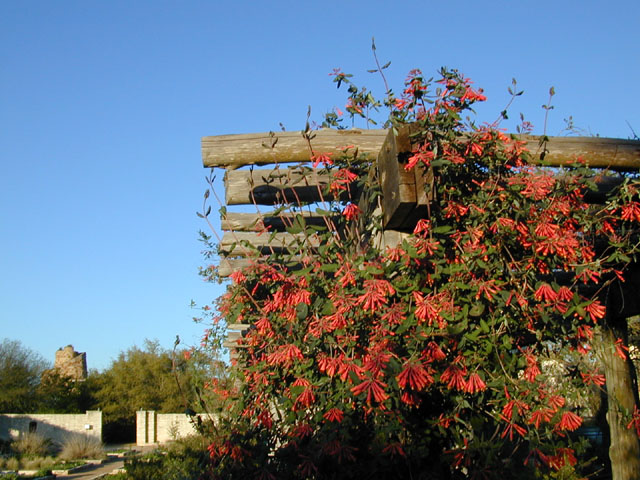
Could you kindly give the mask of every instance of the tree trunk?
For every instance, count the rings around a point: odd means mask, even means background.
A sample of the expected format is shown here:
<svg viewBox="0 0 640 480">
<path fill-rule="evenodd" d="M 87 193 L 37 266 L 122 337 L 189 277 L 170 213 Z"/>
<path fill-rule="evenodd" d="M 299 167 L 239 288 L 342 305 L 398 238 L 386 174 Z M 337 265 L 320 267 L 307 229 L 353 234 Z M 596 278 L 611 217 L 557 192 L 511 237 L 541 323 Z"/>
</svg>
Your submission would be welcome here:
<svg viewBox="0 0 640 480">
<path fill-rule="evenodd" d="M 609 317 L 602 330 L 602 345 L 600 356 L 605 369 L 608 405 L 607 419 L 609 426 L 611 440 L 609 450 L 613 480 L 640 480 L 640 443 L 635 428 L 627 428 L 631 416 L 637 403 L 637 390 L 633 381 L 631 360 L 627 356 L 624 360 L 616 351 L 616 340 L 621 339 L 627 346 L 627 327 L 626 318 L 613 318 Z"/>
</svg>

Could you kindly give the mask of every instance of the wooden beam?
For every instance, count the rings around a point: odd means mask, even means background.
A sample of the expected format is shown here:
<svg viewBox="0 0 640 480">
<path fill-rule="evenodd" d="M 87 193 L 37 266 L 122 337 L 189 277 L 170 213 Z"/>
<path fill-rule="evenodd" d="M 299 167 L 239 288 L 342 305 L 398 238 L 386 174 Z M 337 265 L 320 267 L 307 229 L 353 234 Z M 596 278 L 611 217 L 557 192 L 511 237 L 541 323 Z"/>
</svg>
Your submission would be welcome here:
<svg viewBox="0 0 640 480">
<path fill-rule="evenodd" d="M 223 167 L 236 168 L 246 165 L 262 165 L 279 163 L 308 162 L 311 155 L 308 143 L 299 130 L 294 132 L 260 133 L 233 135 L 207 136 L 202 138 L 202 157 L 204 167 Z M 352 145 L 358 149 L 359 154 L 365 154 L 375 159 L 388 133 L 385 129 L 367 130 L 352 129 L 348 130 L 338 130 L 323 129 L 310 132 L 313 136 L 310 142 L 315 153 L 330 153 L 335 157 L 343 154 L 341 147 Z"/>
<path fill-rule="evenodd" d="M 229 212 L 221 218 L 221 227 L 223 231 L 254 231 L 258 232 L 267 229 L 271 231 L 283 231 L 288 227 L 292 225 L 296 216 L 301 215 L 304 219 L 305 224 L 309 225 L 320 226 L 326 225 L 326 220 L 324 216 L 304 210 L 299 212 L 284 212 L 276 214 L 272 212 L 267 212 L 263 214 L 253 213 L 241 213 Z"/>
<path fill-rule="evenodd" d="M 331 179 L 328 174 L 308 170 L 281 168 L 274 169 L 238 170 L 228 170 L 225 174 L 224 180 L 225 188 L 225 199 L 227 205 L 255 204 L 262 205 L 287 204 L 296 204 L 300 202 L 318 202 L 325 198 L 324 190 Z"/>
<path fill-rule="evenodd" d="M 383 224 L 385 229 L 392 229 L 400 227 L 416 205 L 418 200 L 416 193 L 416 184 L 414 172 L 405 170 L 403 166 L 398 160 L 398 144 L 395 137 L 391 131 L 378 157 L 378 171 L 382 194 L 381 198 L 383 214 Z M 398 137 L 402 145 L 403 136 Z"/>
<path fill-rule="evenodd" d="M 640 169 L 640 141 L 597 137 L 548 137 L 548 141 L 545 146 L 540 144 L 542 137 L 538 136 L 521 136 L 522 140 L 526 141 L 526 147 L 533 154 L 535 163 L 553 166 L 569 165 L 576 162 L 577 157 L 582 157 L 588 166 L 596 168 L 609 168 L 616 171 L 635 170 Z M 546 147 L 547 153 L 540 158 Z"/>
<path fill-rule="evenodd" d="M 244 256 L 248 257 L 255 256 L 257 252 L 274 250 L 278 252 L 295 249 L 300 245 L 314 248 L 319 245 L 319 240 L 317 235 L 306 236 L 302 234 L 276 233 L 232 232 L 227 232 L 223 236 L 219 246 L 220 252 L 237 256 Z"/>
</svg>

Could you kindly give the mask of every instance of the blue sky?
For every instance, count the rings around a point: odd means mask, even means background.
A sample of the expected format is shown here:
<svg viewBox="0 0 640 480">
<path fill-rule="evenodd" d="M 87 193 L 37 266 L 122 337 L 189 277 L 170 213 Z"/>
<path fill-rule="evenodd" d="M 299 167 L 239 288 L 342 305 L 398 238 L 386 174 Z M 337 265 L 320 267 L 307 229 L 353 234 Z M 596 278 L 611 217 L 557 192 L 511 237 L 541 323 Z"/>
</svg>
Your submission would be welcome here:
<svg viewBox="0 0 640 480">
<path fill-rule="evenodd" d="M 383 94 L 382 82 L 365 70 L 375 67 L 370 47 L 374 35 L 381 62 L 392 61 L 387 80 L 397 92 L 410 68 L 421 68 L 428 77 L 444 65 L 457 68 L 486 91 L 488 102 L 478 110 L 481 120 L 493 121 L 506 104 L 512 76 L 525 91 L 511 110 L 512 118 L 523 112 L 541 134 L 549 86 L 557 89 L 547 133 L 558 134 L 569 116 L 587 133 L 626 138 L 640 132 L 640 62 L 636 59 L 640 37 L 640 3 L 636 1 L 401 2 L 397 6 L 381 1 L 270 2 L 246 1 L 5 1 L 0 2 L 0 336 L 15 339 L 53 361 L 55 350 L 68 344 L 87 352 L 89 368 L 104 369 L 120 351 L 151 338 L 170 348 L 177 334 L 188 344 L 198 344 L 204 326 L 192 323 L 191 299 L 203 306 L 222 294 L 222 287 L 203 283 L 197 272 L 203 261 L 197 232 L 207 227 L 196 217 L 206 185 L 200 155 L 201 136 L 277 130 L 281 121 L 289 131 L 303 128 L 308 104 L 315 120 L 331 108 L 344 106 L 345 93 L 336 90 L 327 74 L 337 67 L 356 75 L 355 81 Z"/>
</svg>

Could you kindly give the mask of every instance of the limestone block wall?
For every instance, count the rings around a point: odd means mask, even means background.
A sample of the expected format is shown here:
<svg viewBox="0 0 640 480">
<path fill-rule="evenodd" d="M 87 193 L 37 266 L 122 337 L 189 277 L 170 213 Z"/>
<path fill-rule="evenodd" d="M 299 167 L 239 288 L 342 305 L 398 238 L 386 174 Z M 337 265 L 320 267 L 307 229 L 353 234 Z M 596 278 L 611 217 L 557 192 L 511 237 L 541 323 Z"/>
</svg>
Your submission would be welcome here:
<svg viewBox="0 0 640 480">
<path fill-rule="evenodd" d="M 191 421 L 191 418 L 185 414 L 171 413 L 163 414 L 152 411 L 138 411 L 136 419 L 136 442 L 138 446 L 153 444 L 159 444 L 164 443 L 197 433 Z M 201 415 L 204 421 L 204 415 Z"/>
<path fill-rule="evenodd" d="M 57 443 L 62 443 L 70 434 L 84 434 L 102 440 L 102 411 L 87 411 L 83 414 L 0 414 L 0 439 L 7 440 L 14 439 L 27 432 L 34 432 Z"/>
</svg>

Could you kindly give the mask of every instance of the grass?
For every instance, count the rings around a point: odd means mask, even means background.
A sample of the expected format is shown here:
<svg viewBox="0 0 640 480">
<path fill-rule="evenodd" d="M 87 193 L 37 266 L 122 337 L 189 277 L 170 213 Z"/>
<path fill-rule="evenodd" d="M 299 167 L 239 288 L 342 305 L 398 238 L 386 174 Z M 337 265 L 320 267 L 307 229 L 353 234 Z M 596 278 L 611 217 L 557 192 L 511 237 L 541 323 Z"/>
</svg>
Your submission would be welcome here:
<svg viewBox="0 0 640 480">
<path fill-rule="evenodd" d="M 92 459 L 100 459 L 105 457 L 104 446 L 100 440 L 91 436 L 78 434 L 69 436 L 62 445 L 62 450 L 60 453 L 59 458 L 63 460 Z"/>
<path fill-rule="evenodd" d="M 53 445 L 50 439 L 48 439 L 36 433 L 24 433 L 19 436 L 11 445 L 12 450 L 16 452 L 20 456 L 45 456 L 53 450 Z"/>
</svg>

